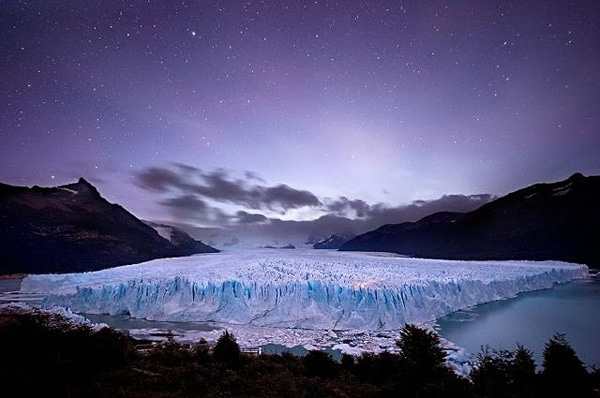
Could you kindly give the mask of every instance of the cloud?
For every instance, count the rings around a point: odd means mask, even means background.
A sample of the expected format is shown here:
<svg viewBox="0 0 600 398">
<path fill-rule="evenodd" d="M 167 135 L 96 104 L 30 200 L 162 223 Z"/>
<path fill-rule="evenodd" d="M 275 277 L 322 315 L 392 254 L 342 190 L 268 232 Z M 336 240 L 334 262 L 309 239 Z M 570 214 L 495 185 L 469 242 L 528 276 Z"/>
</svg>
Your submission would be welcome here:
<svg viewBox="0 0 600 398">
<path fill-rule="evenodd" d="M 173 165 L 180 169 L 180 170 L 184 172 L 189 173 L 199 172 L 201 170 L 200 169 L 194 166 L 188 165 L 183 163 L 175 162 L 174 161 Z"/>
<path fill-rule="evenodd" d="M 135 181 L 138 186 L 149 191 L 162 192 L 166 192 L 173 188 L 185 187 L 184 178 L 176 172 L 165 168 L 151 167 L 135 174 Z"/>
<path fill-rule="evenodd" d="M 326 209 L 331 212 L 339 216 L 347 215 L 349 211 L 353 211 L 356 217 L 362 218 L 365 217 L 370 209 L 370 205 L 364 201 L 359 199 L 351 200 L 344 196 L 342 196 L 336 200 L 326 204 Z"/>
<path fill-rule="evenodd" d="M 177 197 L 171 198 L 164 200 L 160 203 L 165 206 L 179 209 L 183 209 L 187 211 L 194 212 L 200 212 L 205 211 L 209 206 L 202 200 L 193 195 L 183 195 Z"/>
<path fill-rule="evenodd" d="M 257 181 L 257 176 L 252 173 L 245 172 L 246 179 L 232 178 L 225 169 L 219 169 L 209 172 L 204 172 L 191 166 L 176 164 L 175 169 L 160 167 L 151 167 L 143 170 L 135 175 L 135 181 L 138 186 L 146 190 L 156 192 L 176 192 L 182 195 L 195 195 L 218 202 L 226 202 L 252 209 L 266 209 L 283 213 L 290 209 L 305 207 L 316 207 L 321 205 L 320 199 L 309 191 L 296 189 L 284 184 L 272 186 L 252 183 L 251 181 Z"/>
<path fill-rule="evenodd" d="M 243 211 L 238 211 L 236 214 L 237 222 L 241 224 L 246 224 L 263 223 L 268 221 L 267 217 L 261 214 L 250 213 Z"/>
<path fill-rule="evenodd" d="M 219 229 L 206 229 L 185 225 L 180 225 L 198 239 L 210 240 L 218 247 L 225 247 L 234 236 L 239 242 L 235 244 L 256 247 L 267 244 L 286 244 L 292 242 L 300 244 L 308 241 L 321 239 L 331 234 L 337 233 L 357 235 L 377 228 L 385 224 L 396 224 L 409 221 L 416 221 L 424 217 L 440 211 L 449 211 L 464 212 L 471 211 L 477 208 L 493 199 L 492 195 L 446 195 L 433 200 L 419 200 L 407 205 L 397 206 L 388 206 L 381 204 L 370 205 L 362 218 L 351 218 L 333 213 L 327 214 L 312 220 L 284 220 L 277 218 L 269 218 L 268 222 L 248 223 L 237 222 L 224 225 Z M 335 209 L 347 207 L 354 200 L 347 199 L 333 205 Z"/>
<path fill-rule="evenodd" d="M 178 220 L 192 220 L 204 222 L 210 221 L 216 223 L 222 223 L 227 222 L 229 216 L 219 209 L 208 205 L 206 202 L 194 195 L 186 194 L 162 200 L 159 203 L 169 209 L 172 216 Z"/>
<path fill-rule="evenodd" d="M 278 206 L 285 210 L 308 206 L 313 207 L 321 205 L 320 200 L 311 192 L 304 190 L 298 190 L 284 184 L 271 187 L 255 187 L 253 193 L 258 194 L 261 199 L 258 203 L 259 207 L 249 207 L 256 208 L 260 208 L 260 203 L 266 204 L 268 208 L 272 209 Z"/>
<path fill-rule="evenodd" d="M 255 180 L 259 182 L 266 183 L 266 182 L 264 179 L 254 172 L 250 171 L 246 171 L 245 170 L 244 175 L 247 180 Z"/>
<path fill-rule="evenodd" d="M 362 200 L 352 200 L 342 196 L 337 200 L 328 203 L 325 207 L 330 213 L 312 221 L 304 221 L 301 223 L 308 223 L 306 229 L 313 231 L 327 231 L 327 233 L 362 233 L 379 227 L 385 224 L 395 224 L 416 221 L 431 214 L 442 211 L 461 212 L 472 211 L 495 198 L 491 195 L 487 194 L 479 195 L 444 195 L 438 199 L 428 200 L 419 200 L 407 205 L 391 206 L 381 203 L 370 205 Z M 271 224 L 277 223 L 275 219 L 271 219 Z M 289 221 L 288 223 L 299 223 L 296 221 Z"/>
<path fill-rule="evenodd" d="M 390 206 L 383 203 L 379 203 L 371 205 L 362 200 L 358 199 L 351 200 L 343 196 L 335 200 L 326 201 L 325 209 L 332 214 L 337 216 L 363 219 L 367 221 L 383 224 L 395 223 L 399 223 L 407 221 L 415 221 L 428 215 L 441 211 L 464 212 L 470 211 L 488 202 L 493 199 L 492 195 L 486 194 L 481 194 L 477 195 L 444 195 L 438 199 L 430 200 L 417 200 L 408 205 Z"/>
<path fill-rule="evenodd" d="M 454 194 L 450 195 L 444 195 L 438 199 L 428 200 L 417 200 L 407 205 L 390 207 L 380 203 L 368 207 L 364 212 L 364 218 L 376 227 L 386 224 L 394 224 L 409 221 L 416 221 L 424 217 L 434 213 L 443 211 L 456 212 L 466 212 L 471 211 L 494 199 L 494 196 L 487 194 L 469 195 Z"/>
<path fill-rule="evenodd" d="M 244 178 L 234 178 L 228 170 L 218 169 L 208 172 L 183 164 L 174 164 L 170 167 L 149 167 L 134 175 L 137 186 L 164 197 L 158 202 L 168 209 L 174 219 L 181 222 L 218 226 L 234 233 L 250 237 L 263 236 L 285 240 L 285 236 L 326 236 L 332 233 L 346 233 L 359 234 L 386 225 L 418 220 L 439 211 L 467 212 L 477 208 L 493 199 L 493 195 L 444 195 L 434 200 L 417 200 L 405 205 L 393 206 L 383 203 L 370 204 L 363 200 L 341 196 L 335 199 L 327 198 L 321 200 L 310 191 L 293 188 L 286 184 L 268 185 L 252 172 L 243 172 Z M 309 207 L 322 212 L 322 216 L 312 220 L 303 221 L 285 220 L 275 217 L 269 218 L 255 210 L 266 210 L 284 213 L 288 210 Z M 242 208 L 232 213 L 226 213 L 218 204 L 227 205 L 232 204 Z"/>
</svg>

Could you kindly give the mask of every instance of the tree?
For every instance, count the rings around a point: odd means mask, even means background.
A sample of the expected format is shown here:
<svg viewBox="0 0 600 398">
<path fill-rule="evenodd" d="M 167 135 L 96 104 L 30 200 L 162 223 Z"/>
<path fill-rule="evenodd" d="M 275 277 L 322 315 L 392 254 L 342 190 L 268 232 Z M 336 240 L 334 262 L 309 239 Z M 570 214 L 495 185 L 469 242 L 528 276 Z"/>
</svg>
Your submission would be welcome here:
<svg viewBox="0 0 600 398">
<path fill-rule="evenodd" d="M 323 351 L 313 350 L 308 353 L 303 359 L 306 375 L 311 377 L 318 376 L 318 377 L 331 378 L 337 375 L 338 367 L 329 354 Z"/>
<path fill-rule="evenodd" d="M 192 353 L 196 360 L 200 363 L 207 363 L 210 359 L 210 351 L 208 343 L 204 338 L 202 338 L 192 346 Z"/>
<path fill-rule="evenodd" d="M 547 390 L 547 393 L 552 396 L 566 395 L 577 396 L 585 396 L 589 394 L 588 375 L 586 368 L 566 339 L 565 334 L 555 334 L 546 344 L 544 352 L 543 373 L 544 386 Z"/>
<path fill-rule="evenodd" d="M 518 344 L 516 349 L 513 353 L 509 366 L 509 377 L 511 380 L 511 388 L 515 396 L 523 397 L 532 396 L 536 386 L 536 367 L 532 352 L 523 346 Z"/>
<path fill-rule="evenodd" d="M 341 367 L 347 371 L 351 371 L 354 367 L 355 363 L 355 358 L 351 355 L 343 353 L 341 359 Z"/>
<path fill-rule="evenodd" d="M 239 346 L 233 334 L 230 333 L 226 330 L 219 338 L 213 350 L 213 355 L 214 359 L 218 361 L 231 367 L 235 367 L 239 366 L 241 354 Z"/>
<path fill-rule="evenodd" d="M 423 329 L 411 324 L 405 325 L 400 334 L 400 339 L 395 343 L 400 350 L 400 358 L 406 368 L 418 375 L 424 375 L 445 368 L 446 352 L 441 348 L 440 340 L 437 334 L 429 330 Z"/>
<path fill-rule="evenodd" d="M 442 347 L 438 335 L 432 331 L 409 324 L 401 330 L 400 337 L 396 344 L 400 351 L 398 356 L 399 370 L 395 381 L 385 387 L 387 395 L 402 394 L 408 396 L 426 397 L 455 396 L 463 394 L 465 390 L 465 382 L 446 366 L 446 354 Z"/>
<path fill-rule="evenodd" d="M 510 366 L 513 356 L 510 351 L 492 351 L 487 347 L 483 347 L 481 352 L 477 356 L 476 365 L 470 375 L 472 380 L 476 396 L 490 398 L 509 396 L 510 380 Z"/>
<path fill-rule="evenodd" d="M 369 352 L 363 352 L 357 359 L 354 368 L 354 374 L 362 381 L 368 383 L 375 384 L 379 384 L 383 382 L 382 376 L 379 367 L 379 356 Z"/>
</svg>

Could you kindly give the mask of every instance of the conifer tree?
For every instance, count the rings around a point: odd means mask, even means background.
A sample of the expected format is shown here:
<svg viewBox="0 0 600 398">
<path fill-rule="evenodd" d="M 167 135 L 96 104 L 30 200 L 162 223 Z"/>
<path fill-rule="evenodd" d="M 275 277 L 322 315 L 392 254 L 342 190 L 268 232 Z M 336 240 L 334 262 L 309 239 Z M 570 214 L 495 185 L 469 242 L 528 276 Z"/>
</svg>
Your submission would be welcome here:
<svg viewBox="0 0 600 398">
<path fill-rule="evenodd" d="M 555 334 L 546 344 L 544 352 L 543 369 L 543 378 L 544 386 L 550 396 L 559 396 L 564 394 L 576 396 L 585 396 L 588 392 L 588 373 L 583 363 L 576 354 L 574 350 L 567 341 L 564 334 Z"/>
<path fill-rule="evenodd" d="M 219 338 L 213 350 L 214 359 L 229 366 L 234 367 L 239 365 L 241 354 L 239 346 L 233 334 L 230 333 L 226 330 Z"/>
</svg>

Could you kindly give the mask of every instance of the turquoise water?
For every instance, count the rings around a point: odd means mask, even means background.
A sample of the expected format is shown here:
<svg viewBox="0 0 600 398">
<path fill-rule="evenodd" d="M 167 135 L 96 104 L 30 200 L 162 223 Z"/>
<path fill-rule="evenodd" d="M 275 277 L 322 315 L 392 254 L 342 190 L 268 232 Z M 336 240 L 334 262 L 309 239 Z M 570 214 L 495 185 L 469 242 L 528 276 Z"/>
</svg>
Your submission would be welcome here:
<svg viewBox="0 0 600 398">
<path fill-rule="evenodd" d="M 496 349 L 512 349 L 519 342 L 535 352 L 537 363 L 541 364 L 544 345 L 554 333 L 565 333 L 568 340 L 584 362 L 589 365 L 600 365 L 600 280 L 595 280 L 576 281 L 551 289 L 521 294 L 516 298 L 483 304 L 468 310 L 461 310 L 438 320 L 440 334 L 473 353 L 479 353 L 482 346 L 488 345 Z"/>
</svg>

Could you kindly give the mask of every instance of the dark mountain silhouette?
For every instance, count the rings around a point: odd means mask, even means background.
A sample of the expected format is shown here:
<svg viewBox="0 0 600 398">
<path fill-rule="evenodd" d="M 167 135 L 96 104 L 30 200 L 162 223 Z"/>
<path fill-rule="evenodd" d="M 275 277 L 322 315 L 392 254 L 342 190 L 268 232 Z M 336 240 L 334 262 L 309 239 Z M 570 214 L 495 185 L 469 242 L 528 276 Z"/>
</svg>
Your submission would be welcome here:
<svg viewBox="0 0 600 398">
<path fill-rule="evenodd" d="M 354 237 L 354 235 L 346 234 L 333 234 L 317 242 L 313 246 L 314 249 L 338 249 L 345 243 Z"/>
<path fill-rule="evenodd" d="M 385 251 L 420 257 L 456 259 L 520 259 L 543 260 L 550 259 L 584 263 L 596 267 L 600 266 L 600 245 L 598 230 L 600 223 L 600 176 L 584 176 L 578 173 L 565 180 L 554 183 L 536 184 L 509 194 L 468 213 L 436 213 L 418 221 L 384 226 L 356 237 L 342 246 L 339 250 L 352 251 Z"/>
<path fill-rule="evenodd" d="M 195 245 L 188 235 L 180 231 L 174 240 L 181 243 L 174 243 L 162 237 L 151 227 L 145 224 L 119 205 L 110 203 L 103 198 L 92 184 L 81 178 L 77 183 L 56 187 L 44 188 L 36 186 L 31 188 L 0 184 L 0 273 L 36 273 L 89 271 L 164 257 L 184 256 L 195 253 L 218 252 L 198 241 Z"/>
</svg>

